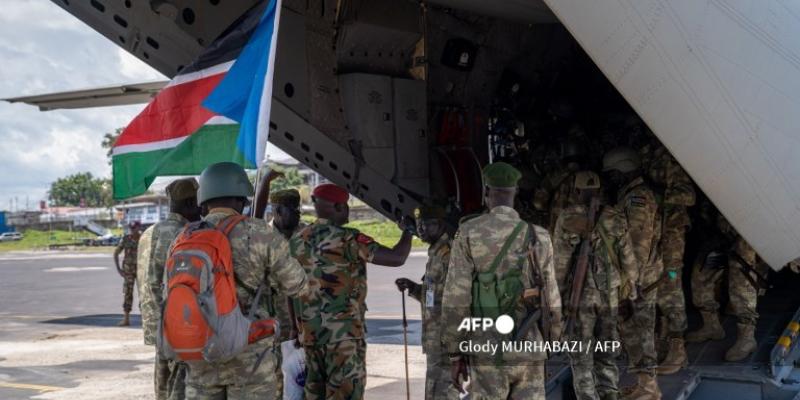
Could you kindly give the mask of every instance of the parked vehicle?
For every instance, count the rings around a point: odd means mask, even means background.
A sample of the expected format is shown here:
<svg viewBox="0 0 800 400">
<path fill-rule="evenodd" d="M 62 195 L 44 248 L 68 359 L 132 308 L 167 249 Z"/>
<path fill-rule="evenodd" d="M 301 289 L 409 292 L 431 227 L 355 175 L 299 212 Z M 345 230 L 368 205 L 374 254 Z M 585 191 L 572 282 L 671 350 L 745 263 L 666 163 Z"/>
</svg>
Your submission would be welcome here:
<svg viewBox="0 0 800 400">
<path fill-rule="evenodd" d="M 22 239 L 23 239 L 24 235 L 22 233 L 18 232 L 7 232 L 0 234 L 0 242 L 11 241 L 18 241 Z"/>
</svg>

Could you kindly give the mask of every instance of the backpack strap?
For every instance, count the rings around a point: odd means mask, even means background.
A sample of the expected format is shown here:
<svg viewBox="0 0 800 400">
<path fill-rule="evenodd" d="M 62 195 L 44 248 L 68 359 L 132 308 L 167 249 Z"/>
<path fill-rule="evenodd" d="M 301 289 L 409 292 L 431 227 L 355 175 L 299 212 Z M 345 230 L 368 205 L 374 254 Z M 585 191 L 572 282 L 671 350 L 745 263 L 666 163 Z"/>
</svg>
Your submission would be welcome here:
<svg viewBox="0 0 800 400">
<path fill-rule="evenodd" d="M 499 265 L 505 257 L 510 248 L 510 247 L 513 242 L 517 237 L 522 229 L 526 224 L 524 221 L 520 221 L 516 226 L 507 239 L 499 252 L 494 259 L 487 273 L 495 273 Z"/>
<path fill-rule="evenodd" d="M 223 233 L 226 236 L 228 236 L 235 226 L 246 219 L 248 217 L 241 215 L 232 215 L 227 217 L 216 226 L 216 229 Z"/>
</svg>

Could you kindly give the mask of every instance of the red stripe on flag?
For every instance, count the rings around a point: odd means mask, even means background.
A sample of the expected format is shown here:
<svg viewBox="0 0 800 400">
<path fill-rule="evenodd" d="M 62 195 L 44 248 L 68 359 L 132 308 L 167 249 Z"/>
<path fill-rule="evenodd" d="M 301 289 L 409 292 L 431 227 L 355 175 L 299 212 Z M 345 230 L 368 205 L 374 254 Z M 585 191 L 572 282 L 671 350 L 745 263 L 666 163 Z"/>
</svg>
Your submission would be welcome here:
<svg viewBox="0 0 800 400">
<path fill-rule="evenodd" d="M 216 114 L 200 105 L 203 101 L 222 79 L 226 73 L 222 73 L 173 86 L 169 86 L 162 90 L 126 128 L 115 143 L 115 147 L 125 145 L 149 143 L 187 136 L 195 132 Z"/>
</svg>

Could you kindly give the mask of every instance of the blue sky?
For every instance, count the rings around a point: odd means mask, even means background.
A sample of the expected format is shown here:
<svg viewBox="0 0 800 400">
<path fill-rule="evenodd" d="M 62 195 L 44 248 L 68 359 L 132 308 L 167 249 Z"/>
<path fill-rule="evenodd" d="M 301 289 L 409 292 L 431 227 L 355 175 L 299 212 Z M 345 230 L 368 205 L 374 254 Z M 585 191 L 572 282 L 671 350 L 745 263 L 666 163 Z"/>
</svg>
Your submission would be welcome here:
<svg viewBox="0 0 800 400">
<path fill-rule="evenodd" d="M 166 79 L 161 74 L 129 54 L 48 0 L 15 0 L 13 7 L 4 7 L 0 17 L 0 59 L 4 60 L 0 73 L 0 98 L 4 98 L 127 83 Z M 33 208 L 45 197 L 50 183 L 60 177 L 74 173 L 87 171 L 99 176 L 110 177 L 111 171 L 101 144 L 103 134 L 126 125 L 145 105 L 41 112 L 37 108 L 21 104 L 10 104 L 2 102 L 0 106 L 0 148 L 4 157 L 0 169 L 0 210 L 8 210 L 12 202 L 20 208 L 25 208 L 26 202 Z M 281 153 L 272 147 L 270 155 Z"/>
</svg>

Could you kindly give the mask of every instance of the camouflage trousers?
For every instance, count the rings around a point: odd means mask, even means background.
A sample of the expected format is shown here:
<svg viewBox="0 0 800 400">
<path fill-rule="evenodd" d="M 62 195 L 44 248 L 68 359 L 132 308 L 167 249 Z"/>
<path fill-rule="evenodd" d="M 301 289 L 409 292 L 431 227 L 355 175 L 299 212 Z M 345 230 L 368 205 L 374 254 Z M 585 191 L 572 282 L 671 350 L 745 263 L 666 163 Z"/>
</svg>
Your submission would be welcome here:
<svg viewBox="0 0 800 400">
<path fill-rule="evenodd" d="M 450 375 L 450 364 L 449 357 L 441 353 L 427 353 L 426 358 L 427 364 L 426 373 L 425 400 L 459 400 L 459 393 L 452 385 Z"/>
<path fill-rule="evenodd" d="M 665 228 L 661 241 L 661 251 L 663 256 L 665 279 L 658 287 L 658 293 L 657 306 L 666 318 L 667 324 L 667 330 L 670 336 L 677 337 L 682 337 L 688 326 L 686 314 L 686 302 L 682 283 L 685 243 L 686 225 Z"/>
<path fill-rule="evenodd" d="M 269 338 L 250 345 L 241 353 L 228 362 L 216 364 L 198 363 L 189 364 L 186 380 L 186 398 L 196 400 L 277 400 L 282 397 L 282 393 L 278 391 L 278 381 L 283 379 L 275 374 L 280 352 L 273 343 L 273 339 Z M 253 370 L 261 356 L 261 363 Z"/>
<path fill-rule="evenodd" d="M 501 366 L 486 365 L 486 363 L 470 366 L 470 379 L 471 383 L 468 389 L 470 393 L 470 400 L 545 400 L 544 373 L 544 361 L 529 365 Z"/>
<path fill-rule="evenodd" d="M 698 260 L 693 267 L 692 278 L 692 300 L 695 306 L 702 311 L 717 312 L 720 306 L 716 294 L 723 280 L 727 277 L 728 291 L 731 309 L 741 324 L 755 325 L 759 315 L 756 310 L 758 291 L 747 278 L 738 261 L 730 258 L 728 268 L 703 268 L 702 260 Z M 754 251 L 751 255 L 745 254 L 741 257 L 752 266 L 756 260 Z M 756 280 L 755 276 L 750 272 L 751 279 Z"/>
<path fill-rule="evenodd" d="M 622 321 L 619 326 L 620 330 L 621 343 L 628 357 L 629 372 L 636 373 L 648 373 L 654 376 L 657 363 L 657 357 L 655 345 L 656 301 L 658 289 L 646 293 L 644 297 L 634 302 L 633 315 L 626 321 Z"/>
<path fill-rule="evenodd" d="M 185 393 L 185 389 L 186 368 L 185 364 L 161 358 L 158 353 L 156 354 L 155 361 L 154 383 L 156 400 L 183 400 L 186 398 Z"/>
<path fill-rule="evenodd" d="M 133 268 L 133 272 L 130 272 L 129 266 L 123 266 L 123 311 L 126 313 L 130 313 L 132 309 L 133 299 L 133 295 L 136 278 L 135 265 Z"/>
<path fill-rule="evenodd" d="M 614 341 L 619 340 L 618 320 L 618 287 L 608 291 L 603 291 L 590 287 L 585 286 L 575 323 L 575 331 L 569 335 L 570 340 L 581 341 L 584 349 L 591 349 L 594 344 L 601 341 Z M 619 356 L 619 352 L 607 352 L 582 351 L 568 353 L 572 370 L 574 391 L 578 400 L 597 400 L 611 393 L 618 393 L 619 372 L 616 361 Z"/>
<path fill-rule="evenodd" d="M 362 339 L 346 340 L 322 345 L 304 346 L 306 358 L 306 368 L 307 374 L 305 386 L 305 400 L 361 400 L 364 396 L 366 377 L 366 342 Z"/>
</svg>

